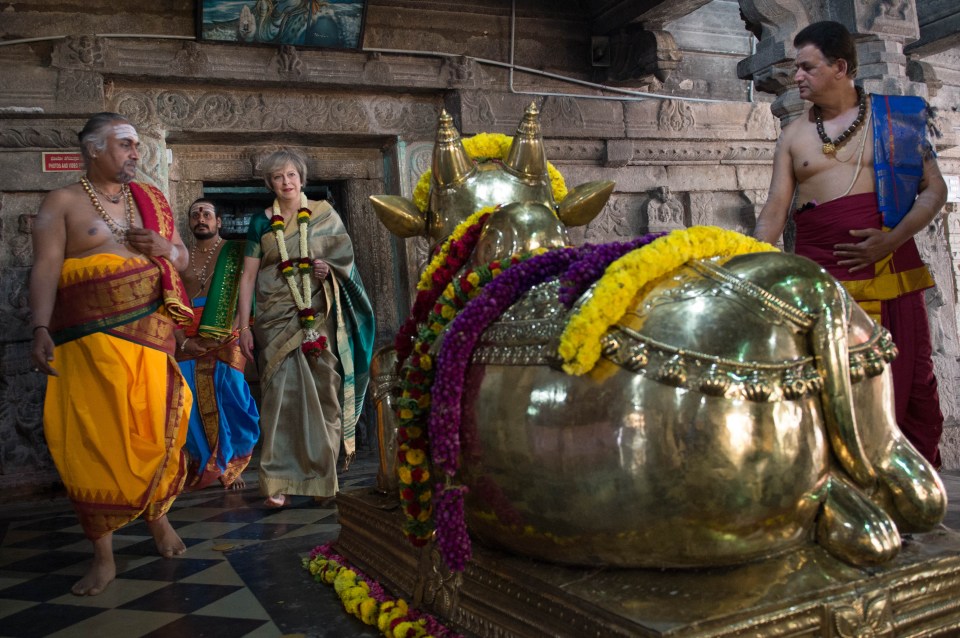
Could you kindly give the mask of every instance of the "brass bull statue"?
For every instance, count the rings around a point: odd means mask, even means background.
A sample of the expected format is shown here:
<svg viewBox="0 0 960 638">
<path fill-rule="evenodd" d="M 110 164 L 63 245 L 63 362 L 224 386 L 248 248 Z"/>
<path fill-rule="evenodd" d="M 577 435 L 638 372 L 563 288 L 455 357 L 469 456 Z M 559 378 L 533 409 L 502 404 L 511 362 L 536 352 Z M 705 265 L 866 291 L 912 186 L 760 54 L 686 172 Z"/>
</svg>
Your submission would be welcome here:
<svg viewBox="0 0 960 638">
<path fill-rule="evenodd" d="M 573 307 L 563 301 L 563 277 L 548 277 L 532 286 L 475 337 L 457 408 L 459 443 L 422 464 L 421 425 L 403 405 L 433 409 L 408 382 L 401 398 L 381 390 L 377 394 L 384 449 L 397 450 L 397 459 L 382 458 L 383 484 L 398 488 L 410 521 L 413 541 L 430 539 L 430 516 L 451 517 L 450 493 L 461 494 L 469 533 L 485 542 L 533 558 L 566 564 L 647 567 L 704 567 L 736 564 L 775 555 L 814 541 L 840 560 L 862 566 L 887 562 L 900 550 L 900 533 L 929 531 L 944 518 L 946 494 L 936 472 L 904 438 L 895 424 L 889 363 L 897 354 L 887 332 L 860 309 L 837 281 L 809 259 L 773 251 L 690 259 L 654 280 L 599 332 L 600 359 L 575 371 L 563 344 L 575 316 L 596 304 L 599 284 L 582 292 Z M 491 203 L 484 198 L 497 171 L 505 171 L 512 201 L 486 216 L 460 272 L 494 272 L 514 254 L 532 250 L 569 251 L 564 226 L 588 222 L 603 206 L 613 185 L 592 183 L 575 190 L 561 213 L 550 192 L 535 108 L 529 108 L 512 143 L 534 159 L 535 170 L 519 170 L 512 149 L 506 166 L 472 166 L 443 115 L 432 167 L 447 178 L 432 179 L 428 211 L 398 198 L 372 198 L 382 222 L 401 236 L 459 234 L 468 214 Z M 437 331 L 436 341 L 414 340 L 413 351 L 402 353 L 409 379 L 430 373 L 448 345 L 438 312 L 425 322 Z M 437 541 L 448 564 L 464 541 L 444 537 L 450 530 L 437 524 Z M 392 378 L 392 350 L 377 355 L 381 379 Z M 399 405 L 399 427 L 385 404 Z M 456 481 L 437 484 L 445 469 Z M 538 172 L 537 188 L 524 189 Z M 452 179 L 447 168 L 459 165 Z"/>
</svg>

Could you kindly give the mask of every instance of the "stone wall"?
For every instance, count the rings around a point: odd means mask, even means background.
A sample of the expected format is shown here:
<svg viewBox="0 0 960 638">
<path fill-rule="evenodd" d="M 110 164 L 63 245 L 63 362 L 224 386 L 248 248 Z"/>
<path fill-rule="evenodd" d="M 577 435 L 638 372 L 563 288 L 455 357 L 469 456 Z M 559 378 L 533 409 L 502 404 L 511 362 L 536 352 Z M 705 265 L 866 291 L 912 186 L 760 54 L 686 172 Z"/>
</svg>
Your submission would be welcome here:
<svg viewBox="0 0 960 638">
<path fill-rule="evenodd" d="M 358 264 L 375 304 L 379 344 L 387 344 L 408 309 L 414 280 L 427 252 L 424 240 L 398 240 L 383 229 L 365 200 L 370 193 L 407 193 L 429 162 L 437 114 L 446 107 L 465 136 L 485 131 L 513 134 L 525 107 L 533 100 L 540 106 L 548 156 L 572 185 L 595 179 L 615 179 L 618 187 L 603 213 L 588 226 L 572 230 L 573 240 L 599 242 L 696 224 L 715 224 L 749 233 L 766 194 L 774 145 L 782 120 L 797 112 L 789 76 L 792 34 L 810 19 L 799 2 L 626 2 L 616 6 L 635 9 L 629 27 L 592 34 L 586 24 L 610 22 L 605 3 L 526 1 L 512 18 L 510 1 L 376 0 L 368 3 L 363 51 L 197 42 L 194 36 L 194 2 L 169 0 L 119 12 L 109 0 L 87 0 L 82 13 L 54 0 L 33 0 L 3 5 L 4 40 L 30 40 L 0 47 L 0 302 L 0 494 L 34 489 L 57 480 L 44 447 L 40 421 L 43 380 L 30 371 L 27 283 L 31 261 L 30 223 L 45 192 L 79 178 L 79 173 L 41 173 L 41 152 L 75 150 L 76 134 L 88 114 L 102 110 L 119 110 L 138 125 L 144 148 L 139 177 L 163 188 L 180 217 L 205 183 L 256 180 L 258 158 L 281 144 L 298 147 L 308 156 L 311 174 L 342 184 L 341 209 L 357 247 Z M 936 40 L 908 60 L 903 45 L 919 33 L 913 13 L 899 19 L 885 17 L 886 31 L 861 42 L 877 84 L 928 96 L 941 112 L 940 162 L 945 174 L 960 175 L 958 95 L 960 68 L 956 49 L 937 49 Z M 949 427 L 943 444 L 947 467 L 960 468 L 960 367 L 957 363 L 956 278 L 960 240 L 954 202 L 920 240 L 939 285 L 928 297 L 936 342 L 936 362 Z M 612 52 L 633 51 L 632 65 L 617 53 L 606 67 L 594 56 L 594 35 L 608 37 Z M 865 22 L 885 4 L 859 3 L 854 21 Z M 656 91 L 658 98 L 601 90 L 589 82 L 614 83 L 619 91 Z M 100 37 L 95 33 L 134 34 L 129 37 Z"/>
</svg>

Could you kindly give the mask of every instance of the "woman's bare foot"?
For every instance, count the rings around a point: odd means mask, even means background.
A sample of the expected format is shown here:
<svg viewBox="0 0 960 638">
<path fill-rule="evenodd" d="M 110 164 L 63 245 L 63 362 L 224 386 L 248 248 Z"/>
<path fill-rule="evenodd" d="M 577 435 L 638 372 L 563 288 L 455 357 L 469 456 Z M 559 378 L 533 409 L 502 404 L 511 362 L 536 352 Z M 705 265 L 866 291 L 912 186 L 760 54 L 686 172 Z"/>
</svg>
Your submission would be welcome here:
<svg viewBox="0 0 960 638">
<path fill-rule="evenodd" d="M 112 548 L 112 533 L 109 533 L 93 542 L 94 548 L 94 557 L 91 565 L 82 578 L 72 586 L 71 591 L 76 596 L 94 596 L 99 594 L 115 579 L 116 570 Z"/>
<path fill-rule="evenodd" d="M 237 477 L 233 482 L 228 485 L 225 485 L 224 488 L 226 490 L 241 490 L 245 488 L 245 482 L 241 477 Z"/>
<path fill-rule="evenodd" d="M 155 541 L 156 546 L 161 556 L 165 558 L 171 558 L 176 555 L 180 555 L 184 553 L 186 549 L 185 544 L 172 527 L 166 515 L 152 521 L 147 521 L 147 525 Z"/>
<path fill-rule="evenodd" d="M 271 508 L 275 509 L 284 507 L 286 504 L 286 496 L 283 494 L 278 494 L 280 495 L 271 496 L 266 499 L 264 503 L 267 508 Z"/>
</svg>

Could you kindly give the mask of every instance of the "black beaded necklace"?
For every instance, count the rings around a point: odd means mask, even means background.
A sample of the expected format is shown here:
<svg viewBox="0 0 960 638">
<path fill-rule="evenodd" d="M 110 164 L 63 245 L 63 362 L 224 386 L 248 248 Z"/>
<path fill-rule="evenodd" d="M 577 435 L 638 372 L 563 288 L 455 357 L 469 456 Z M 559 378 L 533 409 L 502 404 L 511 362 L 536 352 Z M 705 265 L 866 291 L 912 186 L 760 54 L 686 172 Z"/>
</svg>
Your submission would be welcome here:
<svg viewBox="0 0 960 638">
<path fill-rule="evenodd" d="M 849 137 L 854 133 L 863 121 L 866 113 L 866 97 L 862 88 L 858 86 L 856 89 L 858 97 L 858 112 L 857 116 L 850 126 L 835 139 L 831 140 L 824 130 L 822 112 L 819 106 L 815 105 L 813 107 L 818 135 L 823 142 L 822 151 L 825 155 L 830 155 L 835 153 L 840 145 Z"/>
</svg>

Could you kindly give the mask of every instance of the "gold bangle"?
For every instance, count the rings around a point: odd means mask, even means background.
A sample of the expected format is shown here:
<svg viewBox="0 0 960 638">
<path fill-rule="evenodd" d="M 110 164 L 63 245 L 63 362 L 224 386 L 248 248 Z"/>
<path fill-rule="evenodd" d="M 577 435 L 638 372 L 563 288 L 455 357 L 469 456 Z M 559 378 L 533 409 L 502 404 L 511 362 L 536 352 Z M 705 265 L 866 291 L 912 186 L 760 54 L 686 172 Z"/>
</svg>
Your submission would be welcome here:
<svg viewBox="0 0 960 638">
<path fill-rule="evenodd" d="M 190 337 L 186 337 L 181 343 L 179 349 L 181 352 L 185 352 L 185 347 Z"/>
<path fill-rule="evenodd" d="M 248 330 L 250 329 L 250 325 L 245 325 L 238 330 L 238 334 L 242 333 L 243 331 Z"/>
</svg>

